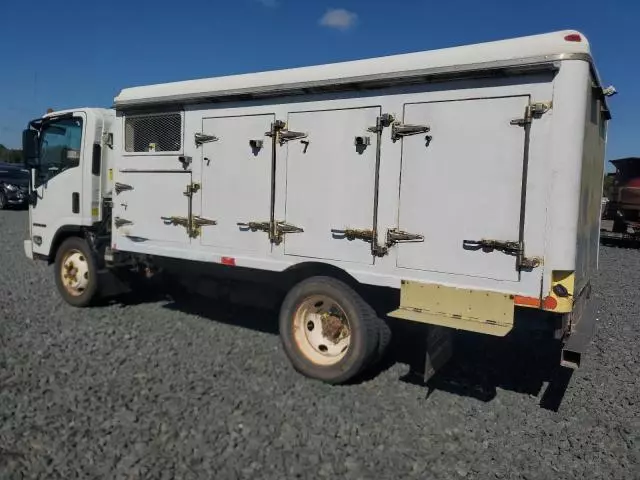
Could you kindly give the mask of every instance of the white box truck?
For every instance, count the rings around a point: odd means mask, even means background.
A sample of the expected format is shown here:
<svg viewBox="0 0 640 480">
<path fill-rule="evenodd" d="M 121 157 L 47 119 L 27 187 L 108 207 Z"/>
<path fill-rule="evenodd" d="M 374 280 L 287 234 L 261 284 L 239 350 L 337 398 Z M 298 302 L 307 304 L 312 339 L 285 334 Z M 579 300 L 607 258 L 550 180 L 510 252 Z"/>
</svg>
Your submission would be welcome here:
<svg viewBox="0 0 640 480">
<path fill-rule="evenodd" d="M 23 135 L 26 163 L 32 171 L 29 238 L 25 242 L 26 256 L 55 264 L 55 277 L 62 299 L 78 307 L 90 305 L 110 281 L 132 271 L 199 272 L 196 286 L 205 291 L 208 278 L 248 279 L 284 289 L 279 326 L 284 349 L 298 372 L 335 384 L 353 379 L 380 357 L 389 341 L 389 327 L 359 293 L 364 284 L 397 290 L 398 302 L 386 315 L 432 326 L 434 332 L 469 331 L 504 337 L 522 321 L 548 329 L 564 345 L 559 363 L 576 368 L 596 322 L 590 300 L 591 280 L 597 267 L 604 156 L 609 108 L 585 36 L 574 30 L 502 41 L 319 66 L 122 89 L 111 109 L 82 108 L 52 112 L 30 123 Z"/>
</svg>

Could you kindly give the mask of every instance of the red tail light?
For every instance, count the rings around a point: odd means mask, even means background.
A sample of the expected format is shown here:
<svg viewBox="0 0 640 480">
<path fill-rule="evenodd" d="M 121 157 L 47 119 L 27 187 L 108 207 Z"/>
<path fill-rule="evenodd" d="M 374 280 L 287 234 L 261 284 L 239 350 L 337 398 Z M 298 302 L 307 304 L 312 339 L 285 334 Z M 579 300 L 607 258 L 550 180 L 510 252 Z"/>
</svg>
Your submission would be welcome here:
<svg viewBox="0 0 640 480">
<path fill-rule="evenodd" d="M 568 42 L 581 42 L 582 40 L 582 38 L 580 34 L 575 33 L 573 34 L 569 34 L 564 37 L 564 40 Z"/>
</svg>

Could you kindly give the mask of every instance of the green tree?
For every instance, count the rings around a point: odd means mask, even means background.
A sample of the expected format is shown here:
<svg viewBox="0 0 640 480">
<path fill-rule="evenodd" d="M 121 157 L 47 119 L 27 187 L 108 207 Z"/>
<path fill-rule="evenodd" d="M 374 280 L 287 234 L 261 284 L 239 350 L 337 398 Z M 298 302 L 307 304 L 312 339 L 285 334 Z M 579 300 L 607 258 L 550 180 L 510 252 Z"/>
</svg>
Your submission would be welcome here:
<svg viewBox="0 0 640 480">
<path fill-rule="evenodd" d="M 23 160 L 22 151 L 18 149 L 10 149 L 5 147 L 4 145 L 0 144 L 0 162 L 17 164 L 22 163 Z"/>
</svg>

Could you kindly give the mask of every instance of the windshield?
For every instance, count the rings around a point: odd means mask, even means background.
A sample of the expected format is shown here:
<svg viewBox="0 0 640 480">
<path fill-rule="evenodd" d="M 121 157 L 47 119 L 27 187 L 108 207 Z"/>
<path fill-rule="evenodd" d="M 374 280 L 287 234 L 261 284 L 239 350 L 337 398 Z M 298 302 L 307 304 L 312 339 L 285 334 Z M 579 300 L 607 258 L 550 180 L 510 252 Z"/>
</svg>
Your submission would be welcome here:
<svg viewBox="0 0 640 480">
<path fill-rule="evenodd" d="M 82 139 L 82 119 L 75 117 L 55 120 L 45 124 L 42 129 L 40 136 L 39 177 L 40 182 L 47 181 L 66 170 L 79 166 L 80 154 Z"/>
</svg>

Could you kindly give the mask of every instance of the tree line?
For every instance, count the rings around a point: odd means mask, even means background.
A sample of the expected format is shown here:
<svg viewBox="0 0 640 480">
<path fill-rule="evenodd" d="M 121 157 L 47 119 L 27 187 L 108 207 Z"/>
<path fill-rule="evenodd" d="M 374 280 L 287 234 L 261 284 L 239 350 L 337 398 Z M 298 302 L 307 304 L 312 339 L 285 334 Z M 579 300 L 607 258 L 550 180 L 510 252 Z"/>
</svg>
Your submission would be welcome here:
<svg viewBox="0 0 640 480">
<path fill-rule="evenodd" d="M 4 145 L 0 144 L 0 162 L 9 163 L 14 163 L 18 164 L 23 162 L 22 150 L 18 149 L 11 149 L 4 146 Z"/>
</svg>

